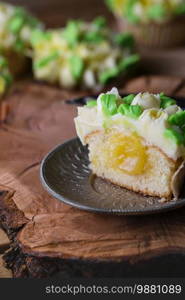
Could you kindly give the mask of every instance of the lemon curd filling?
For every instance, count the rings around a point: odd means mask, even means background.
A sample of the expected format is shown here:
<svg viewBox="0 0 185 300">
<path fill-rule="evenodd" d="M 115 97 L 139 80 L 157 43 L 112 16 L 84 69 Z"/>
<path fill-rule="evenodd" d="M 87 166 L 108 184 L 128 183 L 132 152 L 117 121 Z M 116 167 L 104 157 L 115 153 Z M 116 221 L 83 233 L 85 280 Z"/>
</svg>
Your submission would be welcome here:
<svg viewBox="0 0 185 300">
<path fill-rule="evenodd" d="M 147 147 L 142 143 L 142 139 L 135 133 L 133 133 L 127 136 L 122 133 L 116 132 L 112 132 L 112 134 L 106 139 L 104 151 L 105 158 L 107 167 L 109 167 L 127 174 L 132 175 L 138 175 L 143 173 L 146 171 L 148 159 L 147 154 Z"/>
</svg>

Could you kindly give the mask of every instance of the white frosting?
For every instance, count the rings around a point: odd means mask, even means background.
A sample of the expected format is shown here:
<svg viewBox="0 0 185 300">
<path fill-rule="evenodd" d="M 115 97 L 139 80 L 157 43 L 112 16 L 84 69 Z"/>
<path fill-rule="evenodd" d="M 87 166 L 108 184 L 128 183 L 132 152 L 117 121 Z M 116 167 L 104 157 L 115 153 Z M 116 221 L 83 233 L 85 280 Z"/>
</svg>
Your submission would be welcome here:
<svg viewBox="0 0 185 300">
<path fill-rule="evenodd" d="M 115 128 L 120 131 L 122 131 L 126 134 L 132 132 L 136 132 L 140 136 L 144 138 L 146 144 L 156 146 L 160 149 L 169 157 L 176 160 L 180 157 L 185 157 L 185 148 L 183 145 L 179 146 L 170 139 L 166 138 L 164 134 L 165 129 L 169 128 L 169 125 L 167 121 L 169 115 L 181 110 L 181 108 L 176 105 L 173 105 L 165 109 L 160 109 L 160 99 L 159 95 L 144 93 L 143 94 L 139 93 L 135 97 L 132 103 L 132 105 L 138 104 L 144 108 L 143 112 L 138 119 L 134 119 L 122 114 L 118 113 L 108 118 L 103 114 L 101 102 L 100 98 L 102 94 L 98 97 L 97 102 L 97 106 L 90 108 L 86 106 L 78 108 L 78 115 L 75 119 L 75 124 L 78 136 L 84 145 L 86 143 L 85 139 L 87 135 L 95 131 L 100 130 L 105 130 L 105 128 Z M 115 87 L 114 89 L 107 93 L 114 93 L 119 97 L 118 91 Z"/>
<path fill-rule="evenodd" d="M 160 108 L 160 99 L 159 95 L 149 94 L 151 93 L 146 92 L 144 94 L 140 93 L 136 95 L 132 103 L 132 105 L 139 105 L 144 109 L 156 108 Z"/>
</svg>

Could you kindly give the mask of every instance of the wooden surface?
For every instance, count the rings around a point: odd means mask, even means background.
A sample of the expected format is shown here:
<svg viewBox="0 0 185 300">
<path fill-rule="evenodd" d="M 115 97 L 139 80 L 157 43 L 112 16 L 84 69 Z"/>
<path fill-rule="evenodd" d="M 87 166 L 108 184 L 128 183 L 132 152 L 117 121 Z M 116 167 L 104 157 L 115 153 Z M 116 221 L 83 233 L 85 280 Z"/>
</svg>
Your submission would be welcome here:
<svg viewBox="0 0 185 300">
<path fill-rule="evenodd" d="M 6 268 L 5 269 L 4 262 L 1 254 L 0 256 L 0 278 L 11 278 L 12 276 L 12 272 Z"/>
<path fill-rule="evenodd" d="M 39 169 L 41 160 L 46 153 L 57 144 L 61 143 L 75 135 L 73 119 L 76 114 L 76 107 L 65 104 L 64 99 L 74 98 L 75 96 L 85 94 L 76 92 L 70 93 L 66 91 L 29 81 L 25 81 L 16 86 L 7 99 L 10 109 L 5 121 L 0 124 L 0 167 L 0 217 L 2 225 L 11 240 L 11 249 L 5 256 L 6 264 L 12 269 L 14 277 L 42 277 L 49 276 L 64 269 L 67 274 L 78 276 L 92 276 L 114 274 L 112 264 L 116 264 L 115 272 L 119 270 L 122 277 L 126 269 L 133 277 L 131 264 L 141 263 L 146 260 L 150 263 L 151 259 L 165 255 L 173 254 L 176 260 L 176 254 L 185 255 L 185 209 L 154 216 L 132 217 L 105 216 L 81 211 L 66 205 L 48 195 L 41 185 L 39 178 Z M 185 81 L 179 78 L 148 76 L 131 80 L 122 88 L 122 92 L 136 92 L 143 91 L 158 92 L 163 91 L 168 94 L 181 96 L 185 95 Z M 176 271 L 177 275 L 185 269 L 184 267 Z M 164 265 L 163 272 L 168 271 Z"/>
</svg>

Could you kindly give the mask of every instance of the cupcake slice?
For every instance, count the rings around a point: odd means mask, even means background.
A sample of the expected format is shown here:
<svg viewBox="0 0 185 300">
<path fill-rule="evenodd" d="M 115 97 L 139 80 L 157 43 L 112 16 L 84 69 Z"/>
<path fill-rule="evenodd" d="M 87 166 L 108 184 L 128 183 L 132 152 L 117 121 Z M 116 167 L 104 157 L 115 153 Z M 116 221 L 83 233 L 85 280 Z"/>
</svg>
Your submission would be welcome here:
<svg viewBox="0 0 185 300">
<path fill-rule="evenodd" d="M 134 55 L 130 52 L 133 46 L 133 37 L 129 34 L 121 34 L 117 35 L 113 34 L 106 24 L 104 17 L 98 17 L 93 22 L 89 23 L 77 20 L 72 20 L 68 22 L 65 28 L 53 30 L 49 30 L 45 32 L 37 31 L 32 35 L 33 59 L 33 67 L 34 75 L 38 80 L 42 80 L 68 88 L 73 88 L 77 87 L 81 88 L 100 89 L 110 81 L 116 78 L 122 74 L 127 74 L 130 69 L 137 63 L 139 58 L 138 55 Z"/>
<path fill-rule="evenodd" d="M 180 193 L 185 173 L 184 160 L 185 162 L 185 112 L 176 104 L 175 100 L 166 96 L 162 93 L 158 94 L 140 93 L 136 95 L 131 94 L 122 98 L 115 87 L 111 91 L 105 94 L 100 94 L 96 101 L 92 100 L 86 106 L 78 108 L 78 115 L 75 119 L 75 123 L 78 136 L 83 144 L 88 144 L 89 152 L 90 167 L 93 173 L 118 185 L 133 191 L 143 193 L 144 195 L 157 196 L 161 198 L 172 199 L 172 197 L 178 198 Z"/>
<path fill-rule="evenodd" d="M 15 75 L 21 74 L 25 69 L 27 65 L 27 58 L 30 54 L 30 39 L 32 31 L 37 28 L 42 28 L 41 23 L 27 12 L 24 8 L 7 4 L 0 2 L 0 53 L 7 58 L 11 72 Z"/>
<path fill-rule="evenodd" d="M 131 0 L 106 0 L 109 7 L 116 17 L 120 30 L 126 31 L 130 31 L 134 36 L 137 42 L 142 45 L 146 46 L 166 48 L 167 47 L 179 46 L 185 43 L 185 37 L 184 33 L 185 27 L 185 0 Z"/>
</svg>

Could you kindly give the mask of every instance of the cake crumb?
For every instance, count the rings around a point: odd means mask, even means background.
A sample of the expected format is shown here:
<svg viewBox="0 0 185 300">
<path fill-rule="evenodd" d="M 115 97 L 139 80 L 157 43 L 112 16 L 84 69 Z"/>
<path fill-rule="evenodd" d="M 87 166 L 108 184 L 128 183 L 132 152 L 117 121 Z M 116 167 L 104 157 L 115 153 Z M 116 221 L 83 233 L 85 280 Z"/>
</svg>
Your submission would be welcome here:
<svg viewBox="0 0 185 300">
<path fill-rule="evenodd" d="M 163 197 L 164 198 L 159 199 L 159 202 L 162 203 L 168 202 L 168 199 Z"/>
</svg>

